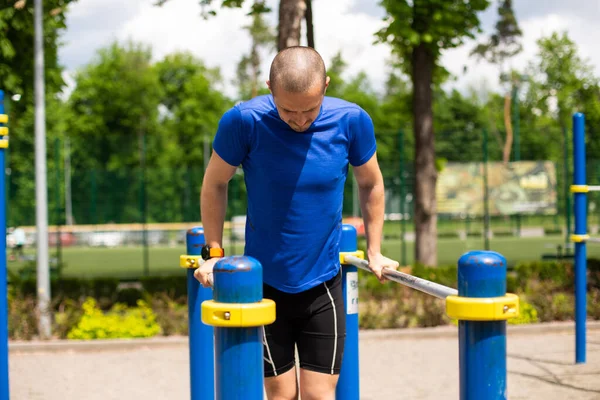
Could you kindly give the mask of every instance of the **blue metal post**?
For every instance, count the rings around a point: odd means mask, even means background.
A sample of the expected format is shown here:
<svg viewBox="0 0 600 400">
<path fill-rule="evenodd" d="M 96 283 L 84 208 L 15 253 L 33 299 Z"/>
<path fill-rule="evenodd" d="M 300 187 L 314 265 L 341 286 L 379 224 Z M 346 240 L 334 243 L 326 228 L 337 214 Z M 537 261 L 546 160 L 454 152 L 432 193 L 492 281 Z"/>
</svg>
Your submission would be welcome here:
<svg viewBox="0 0 600 400">
<path fill-rule="evenodd" d="M 0 400 L 9 400 L 9 375 L 8 352 L 8 314 L 7 291 L 7 276 L 6 253 L 6 210 L 5 187 L 5 148 L 0 148 Z M 4 92 L 0 90 L 0 115 L 5 114 L 4 101 Z M 0 121 L 0 127 L 5 126 Z"/>
<path fill-rule="evenodd" d="M 215 358 L 216 392 L 215 400 L 263 400 L 263 329 L 261 325 L 257 327 L 215 327 Z M 256 259 L 247 256 L 225 257 L 216 263 L 213 270 L 214 276 L 214 301 L 218 303 L 257 303 L 262 301 L 263 295 L 262 266 Z"/>
<path fill-rule="evenodd" d="M 494 400 L 507 398 L 506 387 L 506 320 L 500 321 L 459 321 L 459 342 L 460 400 Z M 502 255 L 491 251 L 473 251 L 465 254 L 458 260 L 458 291 L 460 297 L 482 298 L 501 297 L 506 294 L 506 260 Z"/>
<path fill-rule="evenodd" d="M 576 340 L 576 363 L 586 363 L 586 294 L 587 290 L 586 273 L 587 267 L 586 240 L 575 242 L 575 306 Z M 573 117 L 573 138 L 574 166 L 573 185 L 586 185 L 586 160 L 585 137 L 585 120 L 584 115 L 580 113 L 576 113 Z M 583 192 L 576 192 L 574 195 L 574 206 L 575 220 L 574 235 L 587 235 L 587 193 Z"/>
<path fill-rule="evenodd" d="M 343 357 L 340 376 L 336 389 L 336 400 L 358 400 L 360 395 L 359 376 L 359 329 L 358 306 L 358 276 L 357 267 L 352 265 L 342 265 L 343 277 L 342 284 L 346 317 L 346 337 Z M 340 252 L 355 252 L 357 249 L 357 232 L 353 225 L 344 224 L 342 228 L 340 247 Z"/>
<path fill-rule="evenodd" d="M 195 268 L 188 268 L 187 273 L 189 340 L 190 378 L 191 400 L 214 399 L 214 358 L 213 335 L 213 327 L 204 324 L 201 320 L 201 305 L 203 301 L 212 299 L 212 289 L 202 287 L 194 275 Z M 204 231 L 202 227 L 195 227 L 187 231 L 186 237 L 187 249 L 187 255 L 200 255 L 202 247 L 205 243 Z"/>
</svg>

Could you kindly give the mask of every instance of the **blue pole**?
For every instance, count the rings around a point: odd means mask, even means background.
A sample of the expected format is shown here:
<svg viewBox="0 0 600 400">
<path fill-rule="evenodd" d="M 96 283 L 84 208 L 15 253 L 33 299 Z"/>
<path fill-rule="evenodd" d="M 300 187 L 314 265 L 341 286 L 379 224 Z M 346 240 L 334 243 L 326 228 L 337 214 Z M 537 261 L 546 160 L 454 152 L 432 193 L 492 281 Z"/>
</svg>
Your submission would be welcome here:
<svg viewBox="0 0 600 400">
<path fill-rule="evenodd" d="M 459 323 L 459 342 L 460 400 L 488 400 L 506 399 L 506 321 L 461 321 Z M 458 291 L 460 297 L 481 298 L 503 297 L 506 293 L 506 260 L 502 255 L 491 251 L 473 251 L 465 254 L 458 260 Z"/>
<path fill-rule="evenodd" d="M 586 363 L 586 294 L 587 290 L 586 273 L 587 267 L 586 240 L 575 241 L 575 306 L 576 340 L 576 363 Z M 586 185 L 586 160 L 585 137 L 585 116 L 581 113 L 577 113 L 573 115 L 573 138 L 574 166 L 573 185 Z M 574 192 L 574 206 L 575 220 L 574 235 L 587 235 L 587 193 L 583 192 Z"/>
<path fill-rule="evenodd" d="M 215 326 L 215 350 L 216 400 L 263 400 L 263 326 L 237 327 L 221 327 Z M 213 270 L 214 276 L 214 302 L 219 303 L 226 303 L 226 307 L 231 306 L 231 311 L 223 311 L 223 319 L 229 320 L 234 318 L 234 305 L 229 303 L 241 304 L 260 303 L 263 299 L 262 265 L 255 259 L 247 256 L 225 257 L 216 263 Z"/>
<path fill-rule="evenodd" d="M 0 400 L 9 400 L 9 374 L 8 351 L 8 312 L 7 289 L 6 241 L 6 210 L 5 187 L 5 149 L 3 146 L 0 150 L 0 253 L 0 351 Z M 4 98 L 4 92 L 0 90 L 0 115 L 5 115 Z M 0 128 L 6 125 L 0 121 Z"/>
<path fill-rule="evenodd" d="M 214 399 L 214 359 L 213 336 L 213 326 L 205 325 L 201 320 L 201 305 L 204 300 L 212 299 L 212 289 L 202 287 L 194 275 L 195 268 L 188 268 L 187 273 L 189 339 L 190 374 L 191 400 Z M 187 249 L 187 255 L 200 255 L 202 247 L 205 243 L 204 231 L 202 227 L 195 227 L 187 231 L 186 237 Z"/>
<path fill-rule="evenodd" d="M 346 317 L 346 338 L 340 376 L 336 389 L 336 400 L 358 400 L 360 395 L 359 378 L 359 329 L 358 306 L 358 276 L 357 267 L 353 265 L 342 265 L 343 277 L 342 284 Z M 342 228 L 340 247 L 340 252 L 355 252 L 357 249 L 357 231 L 352 225 L 344 224 Z"/>
</svg>

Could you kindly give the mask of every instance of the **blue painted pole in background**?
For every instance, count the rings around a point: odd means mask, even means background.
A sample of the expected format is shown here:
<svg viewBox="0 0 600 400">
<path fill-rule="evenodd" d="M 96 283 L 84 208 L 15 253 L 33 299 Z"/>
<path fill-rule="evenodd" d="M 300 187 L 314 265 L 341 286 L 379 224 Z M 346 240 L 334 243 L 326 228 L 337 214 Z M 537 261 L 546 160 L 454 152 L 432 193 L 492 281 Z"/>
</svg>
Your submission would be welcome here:
<svg viewBox="0 0 600 400">
<path fill-rule="evenodd" d="M 214 399 L 214 360 L 213 327 L 204 324 L 201 320 L 201 302 L 212 298 L 212 288 L 203 288 L 194 276 L 195 268 L 187 268 L 187 275 L 189 342 L 190 378 L 191 400 Z M 194 227 L 186 232 L 187 255 L 200 256 L 202 247 L 205 243 L 204 231 L 202 227 Z"/>
<path fill-rule="evenodd" d="M 576 363 L 586 363 L 586 296 L 587 290 L 586 273 L 587 267 L 586 240 L 575 241 L 575 312 L 576 334 Z M 584 115 L 580 113 L 573 114 L 573 140 L 574 166 L 573 185 L 586 185 L 586 160 L 585 137 L 585 120 Z M 574 192 L 574 208 L 575 220 L 574 235 L 587 235 L 587 192 Z"/>
<path fill-rule="evenodd" d="M 358 276 L 357 267 L 353 265 L 342 265 L 343 276 L 342 284 L 346 317 L 346 338 L 342 363 L 340 376 L 336 389 L 336 399 L 341 400 L 358 400 L 360 395 L 359 374 L 359 342 L 358 293 Z M 357 249 L 357 231 L 352 225 L 343 224 L 340 243 L 340 252 L 355 252 Z"/>
<path fill-rule="evenodd" d="M 6 210 L 5 187 L 5 153 L 6 147 L 0 148 L 0 247 L 0 400 L 8 400 L 10 396 L 9 393 L 9 375 L 8 352 L 8 313 L 7 290 L 7 275 L 6 252 Z M 4 92 L 0 90 L 0 116 L 5 116 L 4 97 Z M 5 127 L 4 123 L 0 121 L 0 128 Z"/>
<path fill-rule="evenodd" d="M 460 400 L 488 400 L 506 399 L 506 321 L 468 321 L 460 320 L 459 325 L 459 357 L 460 379 Z M 506 277 L 507 271 L 505 258 L 498 253 L 489 251 L 473 251 L 465 254 L 458 260 L 458 291 L 460 297 L 485 298 L 501 297 L 506 295 Z"/>
<path fill-rule="evenodd" d="M 263 326 L 237 327 L 223 327 L 215 326 L 215 352 L 216 400 L 263 400 Z M 263 299 L 262 265 L 255 259 L 247 256 L 225 257 L 216 263 L 213 270 L 214 276 L 214 302 L 218 303 L 231 308 L 221 312 L 217 311 L 217 317 L 227 321 L 238 319 L 236 304 L 260 303 Z M 244 315 L 240 315 L 240 321 L 244 322 Z M 207 318 L 205 308 L 202 317 Z"/>
</svg>

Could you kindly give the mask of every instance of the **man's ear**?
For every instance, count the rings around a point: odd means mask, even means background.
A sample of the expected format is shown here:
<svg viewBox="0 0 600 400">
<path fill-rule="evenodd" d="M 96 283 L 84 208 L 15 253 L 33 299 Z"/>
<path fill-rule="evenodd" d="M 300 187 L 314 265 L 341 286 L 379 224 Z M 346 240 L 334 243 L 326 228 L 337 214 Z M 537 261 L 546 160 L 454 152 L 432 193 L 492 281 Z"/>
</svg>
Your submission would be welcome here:
<svg viewBox="0 0 600 400">
<path fill-rule="evenodd" d="M 326 78 L 324 93 L 326 93 L 328 87 L 330 82 L 330 78 L 328 75 Z"/>
<path fill-rule="evenodd" d="M 272 89 L 271 87 L 270 80 L 267 80 L 266 82 L 267 86 L 269 89 L 272 94 Z"/>
</svg>

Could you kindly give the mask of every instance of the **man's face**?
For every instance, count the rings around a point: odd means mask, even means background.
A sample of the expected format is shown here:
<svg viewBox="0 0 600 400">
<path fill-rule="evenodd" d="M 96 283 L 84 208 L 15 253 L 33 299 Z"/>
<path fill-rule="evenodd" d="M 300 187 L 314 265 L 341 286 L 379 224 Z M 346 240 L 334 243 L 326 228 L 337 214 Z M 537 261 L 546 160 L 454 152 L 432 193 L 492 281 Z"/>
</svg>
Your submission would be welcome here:
<svg viewBox="0 0 600 400">
<path fill-rule="evenodd" d="M 322 84 L 316 83 L 309 91 L 302 93 L 296 93 L 288 92 L 280 88 L 275 88 L 275 91 L 272 90 L 273 98 L 279 114 L 280 118 L 290 126 L 295 132 L 304 132 L 310 127 L 319 114 L 327 85 L 323 88 Z"/>
</svg>

